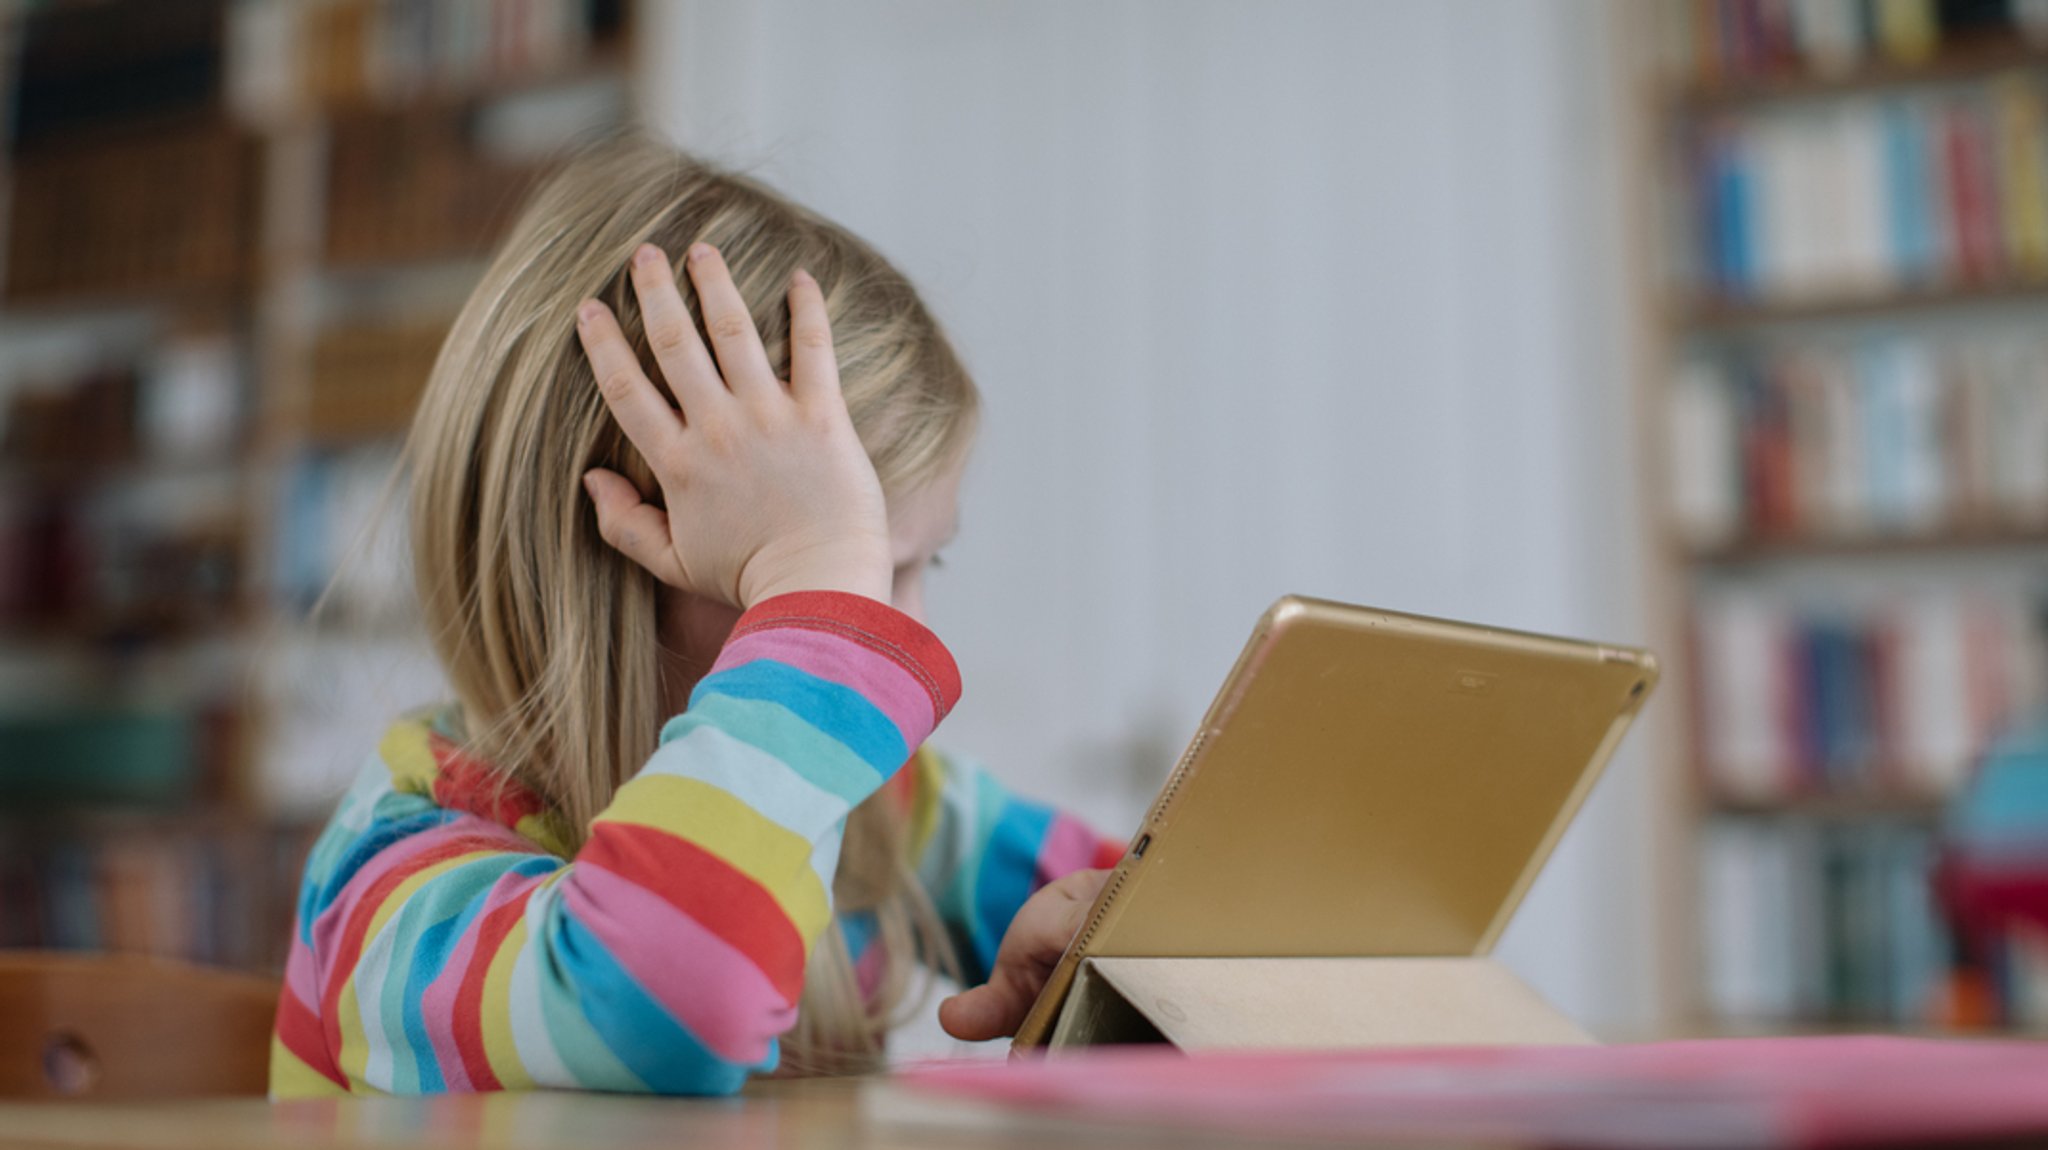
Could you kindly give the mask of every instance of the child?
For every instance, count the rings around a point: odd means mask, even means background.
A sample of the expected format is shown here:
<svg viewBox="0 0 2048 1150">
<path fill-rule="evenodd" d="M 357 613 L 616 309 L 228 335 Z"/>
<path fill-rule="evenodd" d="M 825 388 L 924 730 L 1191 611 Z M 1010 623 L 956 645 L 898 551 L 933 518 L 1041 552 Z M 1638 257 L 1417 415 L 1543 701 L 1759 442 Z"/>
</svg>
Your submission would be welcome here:
<svg viewBox="0 0 2048 1150">
<path fill-rule="evenodd" d="M 273 1047 L 272 1095 L 553 1088 L 700 1094 L 736 1091 L 750 1073 L 874 1067 L 920 962 L 982 984 L 941 1004 L 945 1029 L 970 1041 L 1012 1034 L 1120 850 L 1062 815 L 1013 799 L 978 769 L 920 746 L 959 694 L 953 659 L 921 621 L 923 577 L 954 530 L 956 490 L 977 413 L 974 386 L 908 282 L 858 238 L 760 186 L 652 144 L 630 141 L 583 156 L 538 190 L 453 326 L 410 432 L 412 550 L 425 624 L 458 701 L 392 725 L 308 859 Z"/>
</svg>

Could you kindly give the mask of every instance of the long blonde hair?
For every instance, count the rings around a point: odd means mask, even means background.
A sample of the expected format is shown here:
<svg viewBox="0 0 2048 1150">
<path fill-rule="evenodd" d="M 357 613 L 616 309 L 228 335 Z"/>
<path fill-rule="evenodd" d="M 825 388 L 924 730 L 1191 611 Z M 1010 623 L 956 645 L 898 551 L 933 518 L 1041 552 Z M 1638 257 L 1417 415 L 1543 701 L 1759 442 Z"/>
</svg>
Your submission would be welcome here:
<svg viewBox="0 0 2048 1150">
<path fill-rule="evenodd" d="M 650 472 L 605 408 L 574 334 L 573 309 L 586 296 L 608 302 L 651 373 L 655 371 L 625 268 L 636 245 L 652 241 L 675 257 L 699 239 L 721 249 L 779 375 L 788 375 L 787 281 L 802 266 L 823 288 L 851 418 L 890 497 L 914 490 L 956 464 L 973 432 L 978 400 L 969 376 L 908 281 L 862 240 L 756 182 L 634 137 L 607 143 L 568 162 L 533 194 L 458 317 L 435 362 L 406 447 L 412 473 L 411 546 L 424 622 L 460 704 L 469 752 L 542 796 L 568 848 L 579 847 L 593 819 L 654 751 L 664 718 L 657 583 L 601 540 L 579 477 L 592 466 L 610 467 L 652 491 Z M 793 1072 L 856 1070 L 872 1066 L 908 998 L 914 955 L 943 970 L 956 967 L 945 933 L 910 869 L 902 812 L 877 795 L 850 815 L 834 890 L 840 912 L 874 912 L 887 964 L 879 994 L 862 996 L 845 940 L 835 921 L 810 959 L 797 1027 L 784 1041 L 784 1066 Z M 702 329 L 694 294 L 685 276 L 682 290 Z"/>
</svg>

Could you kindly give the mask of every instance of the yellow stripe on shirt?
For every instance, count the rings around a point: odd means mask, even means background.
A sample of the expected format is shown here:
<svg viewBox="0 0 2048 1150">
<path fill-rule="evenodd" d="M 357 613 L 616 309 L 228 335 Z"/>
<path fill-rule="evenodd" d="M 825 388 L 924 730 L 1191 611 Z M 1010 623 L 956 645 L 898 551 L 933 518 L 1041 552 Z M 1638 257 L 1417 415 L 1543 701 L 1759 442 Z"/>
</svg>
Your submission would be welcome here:
<svg viewBox="0 0 2048 1150">
<path fill-rule="evenodd" d="M 511 993 L 513 972 L 519 955 L 527 944 L 528 929 L 523 914 L 500 943 L 488 966 L 483 985 L 480 1023 L 485 1056 L 491 1071 L 505 1089 L 530 1089 L 537 1083 L 519 1057 L 512 1027 Z"/>
<path fill-rule="evenodd" d="M 394 724 L 386 733 L 379 744 L 379 754 L 389 769 L 393 787 L 401 793 L 432 796 L 432 786 L 440 771 L 430 745 L 431 728 L 425 722 L 407 721 Z"/>
<path fill-rule="evenodd" d="M 346 1097 L 349 1092 L 326 1076 L 318 1072 L 286 1046 L 281 1036 L 273 1033 L 269 1069 L 269 1093 L 274 1100 L 334 1097 Z"/>
</svg>

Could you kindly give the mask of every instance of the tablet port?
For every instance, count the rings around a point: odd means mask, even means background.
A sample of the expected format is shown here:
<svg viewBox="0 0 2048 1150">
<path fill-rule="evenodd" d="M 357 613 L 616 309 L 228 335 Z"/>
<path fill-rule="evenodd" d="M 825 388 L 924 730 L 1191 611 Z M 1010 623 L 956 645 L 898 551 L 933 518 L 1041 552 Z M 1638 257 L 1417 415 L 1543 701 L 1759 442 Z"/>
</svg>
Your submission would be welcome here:
<svg viewBox="0 0 2048 1150">
<path fill-rule="evenodd" d="M 1141 834 L 1131 848 L 1131 853 L 1134 858 L 1141 858 L 1150 843 L 1150 834 Z"/>
</svg>

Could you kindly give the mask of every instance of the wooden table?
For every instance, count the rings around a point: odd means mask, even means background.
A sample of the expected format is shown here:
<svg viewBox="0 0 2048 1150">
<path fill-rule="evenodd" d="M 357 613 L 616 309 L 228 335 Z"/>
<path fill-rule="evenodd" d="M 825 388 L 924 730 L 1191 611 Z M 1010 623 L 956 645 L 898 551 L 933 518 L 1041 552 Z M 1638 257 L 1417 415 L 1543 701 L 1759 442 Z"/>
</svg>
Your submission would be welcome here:
<svg viewBox="0 0 2048 1150">
<path fill-rule="evenodd" d="M 0 1148 L 7 1150 L 409 1150 L 420 1147 L 453 1150 L 728 1150 L 761 1147 L 796 1147 L 802 1150 L 968 1148 L 979 1150 L 1090 1150 L 1104 1148 L 1274 1146 L 1276 1140 L 1090 1124 L 1019 1115 L 974 1105 L 932 1102 L 879 1079 L 758 1082 L 737 1099 L 666 1099 L 550 1093 L 269 1103 L 253 1099 L 131 1104 L 0 1103 Z"/>
</svg>

